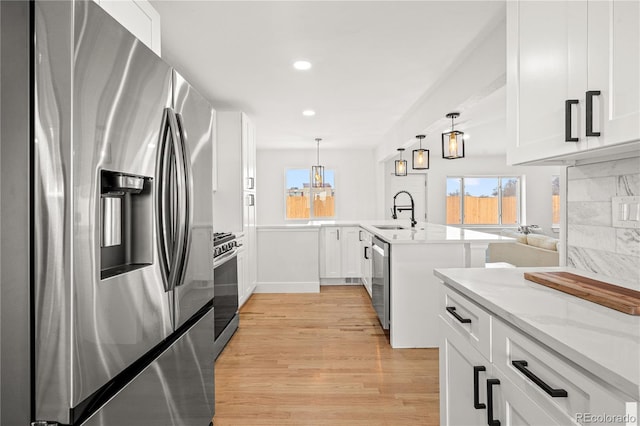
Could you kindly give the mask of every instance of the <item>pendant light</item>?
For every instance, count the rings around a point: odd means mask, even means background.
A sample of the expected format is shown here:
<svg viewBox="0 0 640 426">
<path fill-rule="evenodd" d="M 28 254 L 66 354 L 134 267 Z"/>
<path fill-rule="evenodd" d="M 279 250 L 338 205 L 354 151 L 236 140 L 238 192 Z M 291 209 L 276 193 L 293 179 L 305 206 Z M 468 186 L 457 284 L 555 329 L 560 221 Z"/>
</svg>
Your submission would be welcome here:
<svg viewBox="0 0 640 426">
<path fill-rule="evenodd" d="M 446 117 L 452 119 L 451 131 L 449 132 L 442 133 L 442 156 L 446 159 L 456 159 L 465 157 L 464 148 L 464 133 L 460 131 L 454 130 L 454 119 L 460 116 L 458 112 L 447 113 Z"/>
<path fill-rule="evenodd" d="M 320 188 L 324 187 L 324 166 L 320 165 L 319 156 L 319 144 L 322 139 L 320 138 L 315 139 L 317 146 L 317 165 L 312 166 L 312 188 Z"/>
<path fill-rule="evenodd" d="M 413 150 L 412 163 L 412 168 L 415 170 L 422 170 L 429 169 L 429 154 L 430 154 L 429 150 L 423 149 L 421 145 L 422 141 L 426 136 L 424 135 L 418 135 L 415 137 L 419 140 L 420 148 L 416 150 Z"/>
<path fill-rule="evenodd" d="M 402 159 L 402 152 L 406 149 L 402 148 L 401 148 L 396 149 L 400 152 L 400 159 L 395 161 L 395 176 L 407 176 L 407 161 Z"/>
</svg>

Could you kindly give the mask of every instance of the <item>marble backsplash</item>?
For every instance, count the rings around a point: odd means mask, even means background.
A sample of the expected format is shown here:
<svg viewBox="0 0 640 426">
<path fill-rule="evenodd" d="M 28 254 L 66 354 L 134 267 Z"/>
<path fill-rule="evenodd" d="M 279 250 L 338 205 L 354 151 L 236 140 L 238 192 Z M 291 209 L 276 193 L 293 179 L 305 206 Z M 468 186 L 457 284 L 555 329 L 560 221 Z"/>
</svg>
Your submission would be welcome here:
<svg viewBox="0 0 640 426">
<path fill-rule="evenodd" d="M 576 268 L 622 279 L 627 282 L 629 287 L 640 291 L 640 229 L 613 228 L 612 223 L 612 208 L 611 197 L 616 196 L 640 195 L 640 156 L 636 157 L 568 168 L 567 199 L 567 264 Z"/>
</svg>

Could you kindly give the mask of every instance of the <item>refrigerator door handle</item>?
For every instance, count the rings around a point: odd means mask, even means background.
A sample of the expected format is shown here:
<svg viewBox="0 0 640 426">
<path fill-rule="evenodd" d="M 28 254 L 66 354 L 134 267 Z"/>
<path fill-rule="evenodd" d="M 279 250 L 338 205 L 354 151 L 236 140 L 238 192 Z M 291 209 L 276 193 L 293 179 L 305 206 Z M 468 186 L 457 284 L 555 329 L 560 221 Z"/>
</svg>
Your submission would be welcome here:
<svg viewBox="0 0 640 426">
<path fill-rule="evenodd" d="M 180 140 L 182 147 L 182 151 L 183 165 L 182 170 L 185 183 L 185 195 L 184 206 L 185 220 L 183 224 L 185 236 L 184 241 L 184 246 L 181 252 L 180 271 L 178 275 L 178 279 L 174 287 L 184 284 L 184 275 L 186 271 L 186 263 L 190 254 L 192 234 L 193 212 L 193 194 L 192 167 L 190 153 L 187 144 L 185 135 L 182 114 L 175 113 L 177 125 L 177 130 L 180 135 Z"/>
<path fill-rule="evenodd" d="M 183 275 L 184 267 L 184 258 L 183 260 L 186 233 L 187 219 L 186 205 L 187 199 L 186 177 L 183 145 L 178 123 L 175 113 L 169 108 L 168 121 L 171 132 L 175 162 L 176 177 L 175 182 L 175 194 L 172 194 L 177 200 L 175 207 L 175 213 L 177 221 L 175 225 L 175 237 L 173 241 L 173 254 L 171 258 L 171 265 L 169 271 L 169 290 L 174 290 Z"/>
<path fill-rule="evenodd" d="M 169 274 L 171 258 L 170 248 L 171 244 L 170 227 L 171 220 L 170 213 L 168 206 L 169 202 L 170 178 L 169 168 L 171 155 L 171 150 L 167 139 L 172 138 L 168 120 L 170 110 L 166 108 L 164 109 L 158 144 L 158 153 L 156 169 L 157 183 L 156 216 L 156 226 L 158 238 L 158 255 L 163 282 L 165 291 L 169 291 L 171 286 L 169 279 Z"/>
</svg>

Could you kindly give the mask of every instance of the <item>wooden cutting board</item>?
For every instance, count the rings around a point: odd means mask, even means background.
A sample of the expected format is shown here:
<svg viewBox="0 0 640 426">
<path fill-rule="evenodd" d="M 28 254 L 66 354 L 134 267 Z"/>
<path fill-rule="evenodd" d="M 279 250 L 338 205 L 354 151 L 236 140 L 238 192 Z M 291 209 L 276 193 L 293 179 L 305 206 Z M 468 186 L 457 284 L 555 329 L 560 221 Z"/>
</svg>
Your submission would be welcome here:
<svg viewBox="0 0 640 426">
<path fill-rule="evenodd" d="M 611 284 L 574 274 L 565 272 L 533 272 L 524 274 L 525 279 L 575 296 L 631 315 L 640 315 L 640 291 L 630 289 Z"/>
</svg>

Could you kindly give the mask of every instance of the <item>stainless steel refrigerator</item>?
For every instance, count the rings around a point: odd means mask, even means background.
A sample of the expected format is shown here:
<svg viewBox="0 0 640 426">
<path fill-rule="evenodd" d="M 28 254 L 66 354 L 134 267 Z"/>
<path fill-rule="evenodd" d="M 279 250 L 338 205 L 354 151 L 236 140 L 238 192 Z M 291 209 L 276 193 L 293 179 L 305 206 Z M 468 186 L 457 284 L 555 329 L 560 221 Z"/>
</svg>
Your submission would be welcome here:
<svg viewBox="0 0 640 426">
<path fill-rule="evenodd" d="M 214 109 L 187 81 L 91 1 L 37 1 L 2 8 L 2 15 L 12 8 L 26 7 L 25 23 L 12 18 L 10 26 L 28 26 L 27 46 L 29 114 L 22 118 L 26 122 L 28 179 L 24 186 L 28 194 L 28 231 L 25 235 L 28 247 L 29 308 L 24 314 L 29 325 L 30 379 L 30 418 L 67 424 L 108 425 L 208 425 L 214 413 L 212 192 Z M 24 46 L 5 44 L 1 60 L 24 57 Z M 3 299 L 2 316 L 20 317 Z M 2 38 L 11 37 L 9 28 L 3 28 Z M 12 178 L 2 171 L 3 186 Z M 10 409 L 2 404 L 2 420 Z M 3 192 L 3 222 L 7 203 Z M 3 389 L 6 375 L 3 363 Z"/>
</svg>

